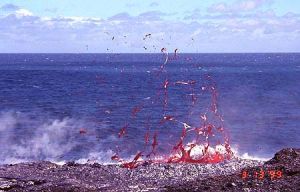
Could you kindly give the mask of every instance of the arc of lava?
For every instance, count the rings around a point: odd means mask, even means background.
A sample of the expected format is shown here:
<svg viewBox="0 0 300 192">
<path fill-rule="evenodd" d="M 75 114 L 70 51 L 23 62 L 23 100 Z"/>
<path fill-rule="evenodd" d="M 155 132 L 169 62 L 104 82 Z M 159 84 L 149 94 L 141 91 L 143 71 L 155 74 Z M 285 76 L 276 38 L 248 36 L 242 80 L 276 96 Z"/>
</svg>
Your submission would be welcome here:
<svg viewBox="0 0 300 192">
<path fill-rule="evenodd" d="M 111 159 L 119 162 L 124 168 L 133 169 L 144 163 L 154 162 L 175 163 L 217 163 L 230 158 L 232 154 L 228 139 L 224 133 L 222 116 L 219 113 L 217 103 L 218 93 L 216 88 L 216 84 L 208 74 L 206 78 L 210 84 L 201 87 L 201 90 L 211 94 L 211 102 L 210 107 L 206 109 L 212 112 L 213 118 L 220 120 L 221 124 L 218 128 L 215 124 L 214 120 L 210 122 L 206 113 L 199 116 L 202 121 L 202 125 L 191 125 L 185 122 L 177 120 L 174 116 L 166 115 L 166 110 L 168 103 L 168 89 L 169 85 L 186 85 L 190 86 L 190 90 L 192 93 L 192 101 L 194 106 L 196 100 L 194 90 L 197 83 L 194 80 L 170 82 L 166 76 L 163 86 L 164 94 L 163 93 L 164 98 L 163 109 L 164 114 L 163 118 L 160 122 L 161 125 L 167 121 L 172 121 L 183 126 L 182 132 L 178 142 L 174 145 L 170 154 L 166 157 L 160 160 L 152 159 L 151 156 L 155 156 L 157 152 L 158 141 L 157 137 L 159 133 L 154 132 L 152 139 L 150 137 L 151 133 L 149 127 L 144 137 L 144 141 L 145 147 L 150 147 L 150 153 L 147 154 L 145 150 L 137 152 L 133 160 L 129 162 L 124 160 L 119 157 L 117 152 Z M 212 153 L 208 150 L 211 148 L 212 142 L 210 138 L 215 136 L 213 130 L 216 129 L 221 132 L 225 140 L 223 146 L 226 152 L 224 154 L 219 151 L 211 149 L 215 151 Z M 166 65 L 169 60 L 169 55 L 166 48 L 162 48 L 161 51 L 165 58 L 164 62 L 160 67 L 160 74 L 164 74 Z M 141 111 L 143 105 L 141 105 L 133 108 L 131 116 L 135 119 L 137 113 Z M 118 135 L 120 138 L 124 136 L 128 127 L 128 122 L 120 131 Z M 190 139 L 186 134 L 197 134 L 192 136 L 197 137 L 192 142 L 186 143 L 186 138 Z M 200 150 L 203 152 L 195 156 L 195 151 Z M 178 49 L 175 49 L 174 54 L 174 58 L 176 58 Z M 146 160 L 142 159 L 144 155 L 148 159 Z M 206 143 L 199 143 L 204 142 Z"/>
<path fill-rule="evenodd" d="M 163 70 L 164 69 L 166 64 L 167 64 L 169 58 L 168 53 L 166 48 L 162 48 L 161 51 L 165 56 L 165 61 L 164 62 L 161 66 L 161 70 Z"/>
</svg>

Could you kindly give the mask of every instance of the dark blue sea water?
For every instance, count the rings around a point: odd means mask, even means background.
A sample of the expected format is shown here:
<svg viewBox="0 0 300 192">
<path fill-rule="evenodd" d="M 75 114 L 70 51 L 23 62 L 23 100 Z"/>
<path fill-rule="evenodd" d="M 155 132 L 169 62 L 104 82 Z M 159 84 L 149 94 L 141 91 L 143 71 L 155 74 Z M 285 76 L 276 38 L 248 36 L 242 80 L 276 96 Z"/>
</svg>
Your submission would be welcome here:
<svg viewBox="0 0 300 192">
<path fill-rule="evenodd" d="M 5 163 L 21 161 L 44 160 L 53 160 L 57 161 L 93 158 L 103 162 L 108 162 L 117 145 L 130 156 L 135 154 L 137 150 L 143 149 L 144 134 L 147 126 L 158 135 L 158 150 L 164 151 L 180 137 L 182 126 L 170 123 L 160 125 L 159 120 L 166 114 L 174 115 L 177 119 L 192 124 L 197 124 L 200 113 L 210 104 L 210 96 L 203 94 L 198 90 L 206 83 L 205 76 L 209 75 L 216 84 L 218 92 L 218 108 L 224 119 L 226 129 L 229 133 L 231 146 L 241 154 L 247 153 L 252 156 L 270 158 L 274 152 L 284 147 L 300 147 L 300 54 L 275 54 L 179 54 L 177 59 L 172 59 L 172 54 L 162 75 L 156 72 L 165 60 L 164 55 L 158 54 L 0 54 L 0 162 Z M 196 80 L 196 90 L 197 102 L 193 105 L 191 101 L 191 90 L 184 86 L 169 85 L 168 94 L 168 109 L 163 109 L 163 85 L 165 78 L 170 82 L 189 80 Z M 118 136 L 118 132 L 127 122 L 129 125 L 127 131 L 126 138 L 120 142 Z M 134 117 L 131 112 L 136 107 L 141 108 Z M 80 134 L 83 129 L 86 133 Z"/>
</svg>

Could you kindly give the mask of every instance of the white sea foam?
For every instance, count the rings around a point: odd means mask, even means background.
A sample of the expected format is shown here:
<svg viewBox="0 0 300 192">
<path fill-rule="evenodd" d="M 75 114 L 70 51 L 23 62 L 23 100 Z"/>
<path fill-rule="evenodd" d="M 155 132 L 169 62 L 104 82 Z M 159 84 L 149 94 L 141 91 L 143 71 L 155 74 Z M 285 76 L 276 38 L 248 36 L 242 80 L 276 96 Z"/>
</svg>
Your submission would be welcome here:
<svg viewBox="0 0 300 192">
<path fill-rule="evenodd" d="M 96 152 L 92 152 L 88 154 L 86 158 L 81 158 L 75 161 L 75 162 L 80 164 L 91 163 L 100 163 L 105 165 L 106 164 L 115 164 L 116 162 L 111 160 L 111 158 L 114 154 L 115 153 L 111 150 L 107 150 L 107 151 Z"/>
<path fill-rule="evenodd" d="M 78 130 L 82 126 L 82 122 L 67 118 L 60 120 L 55 119 L 49 120 L 32 120 L 25 114 L 9 111 L 0 113 L 0 147 L 1 145 L 0 157 L 1 163 L 15 163 L 42 160 L 58 160 L 76 146 L 78 142 L 74 138 L 74 131 Z M 25 127 L 20 128 L 20 124 Z M 23 128 L 28 130 L 19 130 Z"/>
<path fill-rule="evenodd" d="M 266 161 L 270 159 L 270 158 L 255 156 L 250 155 L 247 153 L 240 154 L 236 148 L 235 147 L 231 147 L 231 150 L 234 156 L 238 157 L 242 159 L 253 160 L 262 161 Z M 226 150 L 225 146 L 220 144 L 213 147 L 214 146 L 209 146 L 207 149 L 208 153 L 210 154 L 214 154 L 217 152 L 220 154 L 226 154 Z M 196 145 L 193 149 L 192 147 L 191 153 L 191 157 L 193 157 L 202 156 L 205 149 L 205 146 L 208 144 L 204 144 L 202 145 Z M 187 144 L 186 149 L 188 149 L 189 148 Z"/>
<path fill-rule="evenodd" d="M 247 159 L 261 161 L 267 161 L 271 159 L 269 158 L 260 157 L 256 156 L 252 156 L 247 153 L 243 153 L 243 154 L 239 156 L 239 157 L 243 159 Z"/>
<path fill-rule="evenodd" d="M 238 158 L 250 160 L 265 161 L 267 161 L 271 158 L 257 156 L 249 155 L 249 153 L 245 152 L 247 153 L 240 153 L 238 149 L 238 147 L 234 146 L 232 146 L 231 149 L 233 152 L 234 156 L 238 157 Z"/>
<path fill-rule="evenodd" d="M 68 118 L 60 119 L 47 119 L 49 120 L 37 119 L 31 120 L 27 114 L 20 113 L 12 111 L 7 111 L 5 112 L 0 112 L 0 144 L 1 148 L 0 153 L 0 160 L 1 164 L 13 164 L 17 163 L 44 160 L 50 161 L 58 164 L 62 164 L 71 159 L 64 159 L 65 155 L 72 152 L 80 143 L 78 137 L 80 137 L 79 130 L 86 124 L 82 121 L 77 119 Z M 76 163 L 89 163 L 114 164 L 117 162 L 110 160 L 114 153 L 112 150 L 102 148 L 101 141 L 96 141 L 95 145 L 92 144 L 92 149 L 85 151 L 74 159 Z M 264 161 L 268 160 L 268 158 L 249 155 L 248 153 L 240 154 L 236 148 L 232 147 L 232 150 L 235 156 L 245 159 Z M 226 150 L 223 145 L 209 146 L 207 151 L 211 154 L 217 153 L 225 154 Z M 206 145 L 196 145 L 191 151 L 191 157 L 202 156 Z M 115 136 L 111 135 L 107 136 L 106 141 L 110 142 L 118 140 Z M 20 125 L 25 125 L 26 132 L 20 131 Z M 124 159 L 128 161 L 132 160 L 135 156 L 135 154 Z M 188 148 L 189 145 L 185 146 Z"/>
<path fill-rule="evenodd" d="M 91 139 L 86 136 L 80 135 L 79 130 L 87 125 L 87 123 L 81 120 L 69 118 L 59 119 L 50 119 L 36 118 L 33 120 L 31 115 L 13 111 L 6 111 L 4 112 L 0 112 L 0 144 L 1 148 L 0 153 L 0 164 L 14 164 L 23 162 L 42 161 L 40 160 L 49 161 L 61 165 L 66 163 L 68 161 L 74 161 L 77 163 L 93 163 L 95 162 L 103 164 L 111 164 L 116 162 L 111 160 L 111 156 L 113 156 L 114 152 L 108 149 L 102 149 L 102 142 L 112 142 L 117 140 L 116 136 L 110 135 L 100 141 L 95 139 Z M 75 157 L 71 155 L 83 146 L 93 146 L 84 150 Z M 71 158 L 66 158 L 64 157 L 70 153 Z M 94 131 L 90 130 L 86 134 Z M 92 138 L 96 138 L 94 134 Z"/>
</svg>

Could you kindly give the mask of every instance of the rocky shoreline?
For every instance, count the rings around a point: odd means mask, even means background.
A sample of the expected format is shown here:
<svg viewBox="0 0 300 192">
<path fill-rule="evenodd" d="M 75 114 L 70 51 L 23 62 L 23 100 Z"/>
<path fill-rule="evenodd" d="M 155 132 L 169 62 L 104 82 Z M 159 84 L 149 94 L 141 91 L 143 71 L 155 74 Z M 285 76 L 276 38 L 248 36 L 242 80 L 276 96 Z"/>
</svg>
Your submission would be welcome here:
<svg viewBox="0 0 300 192">
<path fill-rule="evenodd" d="M 4 165 L 0 166 L 0 191 L 300 191 L 300 149 L 287 148 L 280 151 L 270 160 L 265 162 L 235 158 L 230 161 L 218 164 L 210 164 L 206 165 L 198 164 L 153 164 L 143 165 L 135 169 L 129 170 L 116 165 L 102 165 L 97 163 L 91 164 L 78 164 L 71 162 L 64 165 L 59 165 L 49 162 L 44 162 L 23 163 L 12 165 Z"/>
</svg>

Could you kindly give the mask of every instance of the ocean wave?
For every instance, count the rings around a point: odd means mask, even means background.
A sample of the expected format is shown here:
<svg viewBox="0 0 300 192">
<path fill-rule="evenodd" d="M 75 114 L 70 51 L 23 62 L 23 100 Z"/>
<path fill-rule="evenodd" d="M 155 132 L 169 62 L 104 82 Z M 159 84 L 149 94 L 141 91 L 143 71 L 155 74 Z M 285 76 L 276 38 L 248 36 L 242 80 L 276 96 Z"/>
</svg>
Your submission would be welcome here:
<svg viewBox="0 0 300 192">
<path fill-rule="evenodd" d="M 108 143 L 112 143 L 117 139 L 112 135 L 107 135 L 106 138 L 99 140 L 92 139 L 81 135 L 80 130 L 88 124 L 86 121 L 72 118 L 64 118 L 60 119 L 47 117 L 47 115 L 22 113 L 21 112 L 10 110 L 12 111 L 4 111 L 0 112 L 0 142 L 1 148 L 0 155 L 0 164 L 14 164 L 23 162 L 42 161 L 50 161 L 59 164 L 63 164 L 69 161 L 74 161 L 81 164 L 90 163 L 115 164 L 116 162 L 111 160 L 111 158 L 115 153 L 111 148 L 104 146 Z M 247 153 L 239 154 L 238 150 L 233 147 L 234 156 L 245 159 L 264 161 L 269 160 L 267 158 L 252 156 Z M 215 148 L 209 147 L 208 150 L 211 154 L 217 152 L 222 154 L 225 153 L 225 149 L 223 145 L 217 145 Z M 193 148 L 191 152 L 191 156 L 203 155 L 204 145 L 200 146 L 200 145 Z M 125 161 L 131 161 L 134 157 L 134 153 L 123 159 Z M 154 157 L 159 159 L 162 157 Z"/>
<path fill-rule="evenodd" d="M 110 159 L 107 154 L 111 155 L 111 151 L 100 153 L 103 140 L 101 141 L 91 141 L 81 135 L 80 130 L 88 124 L 82 120 L 71 118 L 65 118 L 59 119 L 42 117 L 35 114 L 28 114 L 15 111 L 2 111 L 0 114 L 0 143 L 1 147 L 0 156 L 0 162 L 3 164 L 13 164 L 23 162 L 40 161 L 42 160 L 60 163 L 67 161 L 74 160 L 82 161 L 84 158 L 92 160 L 95 159 L 100 162 L 105 162 L 105 159 Z M 106 139 L 114 140 L 111 136 Z M 94 148 L 88 148 L 88 146 L 94 146 Z M 76 155 L 72 157 L 75 153 Z"/>
</svg>

